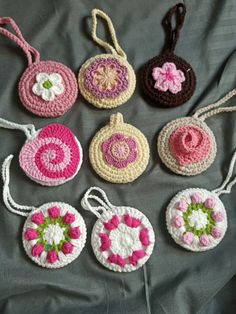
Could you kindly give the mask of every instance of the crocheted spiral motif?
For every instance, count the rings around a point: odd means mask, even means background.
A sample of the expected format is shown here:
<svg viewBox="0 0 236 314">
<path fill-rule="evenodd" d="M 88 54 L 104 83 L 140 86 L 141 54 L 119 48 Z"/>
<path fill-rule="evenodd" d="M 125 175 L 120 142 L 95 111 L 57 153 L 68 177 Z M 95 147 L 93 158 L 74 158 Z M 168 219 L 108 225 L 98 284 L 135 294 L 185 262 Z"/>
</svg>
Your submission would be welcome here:
<svg viewBox="0 0 236 314">
<path fill-rule="evenodd" d="M 197 252 L 204 251 L 214 248 L 223 238 L 227 229 L 227 218 L 225 209 L 223 204 L 216 194 L 204 189 L 193 188 L 182 191 L 173 198 L 167 208 L 166 219 L 167 229 L 176 243 L 189 250 Z"/>
<path fill-rule="evenodd" d="M 144 265 L 147 261 L 152 253 L 155 241 L 155 237 L 153 229 L 148 219 L 141 212 L 134 208 L 128 207 L 117 207 L 103 214 L 101 218 L 97 220 L 93 228 L 91 241 L 94 252 L 99 262 L 109 269 L 114 271 L 123 272 L 128 272 L 133 271 Z"/>
<path fill-rule="evenodd" d="M 193 117 L 188 117 L 175 120 L 169 123 L 163 128 L 158 137 L 157 146 L 159 155 L 164 164 L 175 173 L 188 176 L 196 175 L 206 170 L 213 162 L 215 158 L 217 149 L 214 135 L 205 122 Z"/>
<path fill-rule="evenodd" d="M 155 57 L 147 62 L 144 66 L 141 72 L 141 77 L 142 85 L 144 93 L 148 96 L 158 105 L 168 107 L 173 107 L 178 106 L 184 103 L 190 99 L 193 94 L 195 90 L 196 84 L 196 77 L 194 72 L 192 68 L 186 61 L 181 58 L 170 52 L 167 52 L 158 57 Z"/>
<path fill-rule="evenodd" d="M 131 96 L 133 94 L 136 82 L 135 74 L 129 63 L 122 57 L 111 54 L 102 54 L 89 59 L 83 64 L 79 73 L 78 80 L 81 93 L 88 102 L 99 108 L 114 108 L 126 102 Z"/>
<path fill-rule="evenodd" d="M 110 124 L 104 127 L 96 133 L 90 145 L 89 152 L 90 161 L 94 169 L 101 177 L 110 182 L 117 183 L 126 183 L 131 182 L 140 176 L 146 168 L 149 160 L 149 145 L 144 135 L 139 130 L 132 126 L 123 122 L 123 116 L 119 113 L 111 116 Z"/>
<path fill-rule="evenodd" d="M 23 246 L 29 258 L 42 267 L 51 268 L 58 268 L 63 267 L 75 260 L 80 254 L 85 244 L 87 231 L 86 230 L 86 226 L 82 217 L 73 207 L 65 203 L 58 202 L 45 204 L 29 215 L 24 225 L 23 232 Z"/>
<path fill-rule="evenodd" d="M 28 140 L 21 150 L 19 157 L 20 166 L 27 175 L 33 180 L 43 185 L 52 186 L 60 185 L 72 179 L 78 172 L 82 163 L 82 149 L 78 140 L 70 129 L 60 124 L 51 124 L 41 130 L 39 130 L 37 136 L 33 139 Z"/>
<path fill-rule="evenodd" d="M 61 116 L 70 109 L 76 100 L 78 93 L 78 87 L 74 73 L 66 66 L 60 63 L 52 61 L 39 61 L 41 62 L 36 62 L 29 66 L 23 74 L 20 80 L 18 89 L 20 98 L 23 105 L 31 112 L 39 116 L 46 117 L 54 117 Z"/>
</svg>

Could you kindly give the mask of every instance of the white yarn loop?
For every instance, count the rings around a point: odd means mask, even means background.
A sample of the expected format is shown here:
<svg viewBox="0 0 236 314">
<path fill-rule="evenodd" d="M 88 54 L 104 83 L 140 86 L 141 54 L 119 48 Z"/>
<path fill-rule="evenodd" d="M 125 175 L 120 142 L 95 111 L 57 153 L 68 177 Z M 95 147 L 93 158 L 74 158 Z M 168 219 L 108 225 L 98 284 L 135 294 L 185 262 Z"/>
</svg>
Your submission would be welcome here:
<svg viewBox="0 0 236 314">
<path fill-rule="evenodd" d="M 106 194 L 101 188 L 97 187 L 92 187 L 88 189 L 81 201 L 81 206 L 86 210 L 90 211 L 96 216 L 100 219 L 101 215 L 99 212 L 100 210 L 103 213 L 110 210 L 111 208 L 116 207 L 110 203 Z M 89 200 L 93 200 L 97 201 L 100 205 L 101 206 L 92 206 Z M 100 193 L 102 197 L 102 198 L 99 197 L 91 193 L 94 191 L 96 191 Z"/>
<path fill-rule="evenodd" d="M 10 165 L 13 158 L 13 155 L 9 155 L 4 161 L 2 167 L 3 190 L 3 199 L 4 203 L 9 211 L 11 212 L 25 217 L 29 215 L 29 213 L 23 211 L 32 211 L 37 209 L 33 206 L 20 205 L 15 202 L 12 198 L 9 187 L 10 179 Z"/>
<path fill-rule="evenodd" d="M 35 135 L 36 131 L 34 125 L 30 124 L 23 125 L 8 121 L 8 120 L 1 118 L 0 119 L 0 127 L 8 129 L 19 130 L 23 131 L 25 134 L 27 138 L 27 139 L 31 139 Z"/>
</svg>

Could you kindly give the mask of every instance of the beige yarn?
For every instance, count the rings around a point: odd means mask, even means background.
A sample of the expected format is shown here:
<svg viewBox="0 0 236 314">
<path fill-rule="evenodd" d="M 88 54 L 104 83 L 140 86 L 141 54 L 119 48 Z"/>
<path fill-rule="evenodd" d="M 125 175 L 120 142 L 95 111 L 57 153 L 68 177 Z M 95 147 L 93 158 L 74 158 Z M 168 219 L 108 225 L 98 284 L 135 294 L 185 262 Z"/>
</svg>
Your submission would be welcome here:
<svg viewBox="0 0 236 314">
<path fill-rule="evenodd" d="M 125 183 L 132 182 L 142 174 L 146 168 L 148 164 L 150 152 L 149 147 L 147 140 L 143 134 L 138 129 L 133 126 L 129 124 L 124 123 L 122 113 L 119 113 L 111 115 L 109 125 L 104 127 L 96 133 L 90 145 L 89 151 L 89 155 L 90 161 L 93 167 L 97 174 L 107 181 L 115 183 Z M 101 146 L 103 142 L 111 137 L 115 133 L 121 133 L 125 136 L 131 137 L 135 139 L 137 146 L 137 159 L 133 162 L 129 164 L 124 168 L 117 168 L 107 163 L 104 157 Z"/>
</svg>

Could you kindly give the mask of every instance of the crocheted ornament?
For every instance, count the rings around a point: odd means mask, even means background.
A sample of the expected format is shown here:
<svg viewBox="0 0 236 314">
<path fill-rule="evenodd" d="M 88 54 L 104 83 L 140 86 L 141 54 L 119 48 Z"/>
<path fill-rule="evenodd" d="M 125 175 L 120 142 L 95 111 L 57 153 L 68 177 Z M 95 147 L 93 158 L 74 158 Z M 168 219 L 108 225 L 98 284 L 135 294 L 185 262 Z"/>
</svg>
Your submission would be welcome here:
<svg viewBox="0 0 236 314">
<path fill-rule="evenodd" d="M 220 243 L 224 236 L 227 229 L 227 215 L 224 205 L 219 197 L 222 194 L 229 194 L 233 186 L 236 182 L 236 178 L 231 180 L 236 159 L 236 152 L 235 150 L 229 169 L 228 174 L 222 185 L 218 188 L 212 191 L 200 188 L 192 188 L 181 191 L 172 199 L 167 208 L 166 215 L 166 219 L 167 229 L 176 243 L 189 250 L 197 252 L 201 251 L 205 251 L 213 248 Z"/>
<path fill-rule="evenodd" d="M 151 59 L 145 64 L 142 70 L 142 86 L 145 94 L 148 96 L 158 105 L 166 107 L 173 107 L 181 105 L 190 99 L 195 91 L 196 83 L 196 77 L 194 72 L 189 63 L 174 54 L 174 50 L 178 40 L 180 31 L 183 25 L 186 12 L 185 4 L 179 3 L 172 8 L 167 14 L 163 22 L 167 36 L 166 50 L 159 56 Z M 176 28 L 173 29 L 171 20 L 174 15 L 176 16 Z"/>
<path fill-rule="evenodd" d="M 98 218 L 93 228 L 91 239 L 92 247 L 95 255 L 99 262 L 107 268 L 114 271 L 121 272 L 130 272 L 139 268 L 145 264 L 151 255 L 152 253 L 155 241 L 155 235 L 151 224 L 145 215 L 135 208 L 120 206 L 118 207 L 111 204 L 103 190 L 97 187 L 91 187 L 85 194 L 81 202 L 82 207 L 86 210 L 93 212 Z M 89 200 L 91 199 L 95 200 L 102 206 L 95 207 L 90 205 Z M 101 199 L 95 195 L 92 194 L 92 191 L 97 191 L 102 195 L 103 199 Z M 100 215 L 99 211 L 103 211 Z"/>
<path fill-rule="evenodd" d="M 3 199 L 5 204 L 9 211 L 27 217 L 27 218 L 24 224 L 22 236 L 23 246 L 29 258 L 39 265 L 43 267 L 54 269 L 63 267 L 69 264 L 79 256 L 85 244 L 87 231 L 85 223 L 82 217 L 75 208 L 65 203 L 59 202 L 53 202 L 45 204 L 39 207 L 17 205 L 11 197 L 9 189 L 9 168 L 13 156 L 9 155 L 5 160 L 2 167 L 2 175 L 4 183 L 3 192 Z"/>
<path fill-rule="evenodd" d="M 92 20 L 93 24 L 92 29 L 92 37 L 95 42 L 112 53 L 98 55 L 87 60 L 81 67 L 78 78 L 79 86 L 81 93 L 88 102 L 99 108 L 103 108 L 110 109 L 119 106 L 127 101 L 133 93 L 135 88 L 136 80 L 135 74 L 133 69 L 126 59 L 127 59 L 126 55 L 119 45 L 117 40 L 115 31 L 111 19 L 101 10 L 94 9 L 92 12 Z M 111 45 L 97 37 L 97 16 L 99 16 L 106 21 L 113 41 L 114 49 Z"/>
<path fill-rule="evenodd" d="M 117 183 L 127 183 L 133 181 L 143 173 L 147 166 L 149 159 L 149 145 L 144 135 L 136 128 L 129 124 L 124 123 L 122 113 L 118 113 L 111 115 L 109 124 L 98 131 L 92 140 L 89 150 L 89 155 L 92 166 L 99 176 L 110 182 Z"/>
<path fill-rule="evenodd" d="M 218 107 L 236 94 L 236 89 L 231 91 L 224 97 L 215 103 L 198 110 L 190 117 L 180 118 L 170 122 L 162 129 L 158 137 L 157 148 L 161 159 L 165 165 L 175 173 L 187 176 L 192 176 L 201 173 L 211 166 L 215 159 L 217 150 L 217 146 L 214 134 L 204 121 L 205 119 L 221 112 L 231 112 L 236 110 L 236 106 L 228 107 L 224 107 L 216 109 Z"/>
<path fill-rule="evenodd" d="M 28 67 L 21 77 L 18 87 L 19 96 L 21 101 L 25 108 L 36 115 L 43 117 L 54 117 L 61 116 L 70 109 L 76 100 L 78 93 L 78 88 L 76 78 L 73 72 L 66 66 L 60 63 L 53 61 L 40 61 L 40 55 L 38 51 L 27 43 L 18 27 L 12 18 L 8 17 L 0 18 L 0 24 L 9 24 L 14 30 L 16 35 L 5 29 L 0 26 L 0 34 L 4 35 L 18 44 L 22 48 L 26 55 L 28 60 Z"/>
<path fill-rule="evenodd" d="M 21 149 L 19 156 L 19 162 L 22 169 L 30 179 L 42 185 L 51 186 L 55 186 L 60 185 L 74 178 L 81 166 L 83 157 L 82 148 L 79 141 L 70 129 L 61 124 L 51 124 L 39 130 L 35 130 L 34 125 L 20 125 L 0 118 L 0 127 L 14 129 L 18 129 L 24 131 L 27 138 L 26 142 Z"/>
</svg>

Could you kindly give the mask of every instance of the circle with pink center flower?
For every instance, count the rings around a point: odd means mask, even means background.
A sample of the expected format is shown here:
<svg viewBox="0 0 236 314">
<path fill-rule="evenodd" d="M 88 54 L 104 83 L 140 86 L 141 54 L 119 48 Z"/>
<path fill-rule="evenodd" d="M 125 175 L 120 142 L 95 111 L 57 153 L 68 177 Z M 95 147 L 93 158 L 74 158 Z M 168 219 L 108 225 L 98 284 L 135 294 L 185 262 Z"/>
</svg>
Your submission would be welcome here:
<svg viewBox="0 0 236 314">
<path fill-rule="evenodd" d="M 27 218 L 24 225 L 22 238 L 24 248 L 29 258 L 39 265 L 43 267 L 54 269 L 63 267 L 69 264 L 79 256 L 85 244 L 87 231 L 85 223 L 82 217 L 75 208 L 65 203 L 59 202 L 51 202 L 43 205 L 39 208 L 31 213 Z"/>
<path fill-rule="evenodd" d="M 155 241 L 155 235 L 151 224 L 145 215 L 135 208 L 127 207 L 115 207 L 105 213 L 98 219 L 93 228 L 91 239 L 92 246 L 95 254 L 99 262 L 109 269 L 118 272 L 130 272 L 139 268 L 145 264 L 151 255 L 152 253 Z"/>
<path fill-rule="evenodd" d="M 217 246 L 223 238 L 227 229 L 227 217 L 224 205 L 216 194 L 205 189 L 193 188 L 191 189 L 187 189 L 180 192 L 173 198 L 167 208 L 166 215 L 166 219 L 167 229 L 176 243 L 189 250 L 197 252 L 209 250 Z"/>
</svg>

